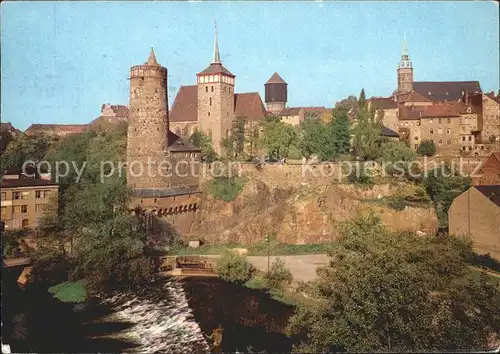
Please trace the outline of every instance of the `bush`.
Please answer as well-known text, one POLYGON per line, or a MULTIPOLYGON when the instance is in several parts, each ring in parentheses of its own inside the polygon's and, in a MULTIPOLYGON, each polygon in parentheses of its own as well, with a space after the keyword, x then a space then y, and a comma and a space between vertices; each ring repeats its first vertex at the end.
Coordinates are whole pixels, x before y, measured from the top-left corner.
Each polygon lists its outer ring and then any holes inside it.
POLYGON ((241 284, 247 282, 251 278, 253 273, 255 269, 247 260, 246 256, 233 252, 228 250, 223 253, 221 257, 218 261, 216 265, 215 271, 219 274, 222 279, 228 281, 241 284))
POLYGON ((277 258, 272 264, 269 271, 265 276, 268 288, 271 290, 282 292, 283 288, 285 284, 289 284, 293 281, 293 277, 289 269, 285 267, 285 263, 283 259, 277 258))
POLYGON ((54 295, 52 296, 62 302, 80 303, 86 301, 87 297, 87 292, 85 286, 85 281, 81 280, 76 282, 71 282, 67 281, 51 287, 47 291, 54 295))
POLYGON ((227 177, 217 177, 210 181, 208 189, 211 194, 215 197, 223 200, 227 202, 234 200, 243 187, 245 180, 239 177, 227 177))
POLYGON ((354 170, 353 170, 347 179, 349 183, 352 183, 356 185, 365 187, 369 187, 371 188, 375 184, 373 178, 370 174, 366 173, 365 168, 363 168, 358 171, 354 170))
POLYGON ((430 140, 425 140, 418 146, 417 151, 417 153, 423 156, 429 156, 427 157, 433 156, 436 152, 436 148, 434 142, 430 140))

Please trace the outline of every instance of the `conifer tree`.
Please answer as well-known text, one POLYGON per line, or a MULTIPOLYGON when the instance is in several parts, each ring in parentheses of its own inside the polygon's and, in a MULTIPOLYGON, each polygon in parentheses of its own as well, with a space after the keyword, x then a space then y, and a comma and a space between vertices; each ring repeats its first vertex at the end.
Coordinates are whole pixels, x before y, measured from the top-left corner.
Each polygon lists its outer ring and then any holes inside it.
POLYGON ((333 117, 331 125, 333 141, 334 150, 336 155, 341 155, 349 153, 351 145, 350 141, 351 137, 350 122, 349 123, 348 113, 346 109, 341 106, 333 111, 333 117))

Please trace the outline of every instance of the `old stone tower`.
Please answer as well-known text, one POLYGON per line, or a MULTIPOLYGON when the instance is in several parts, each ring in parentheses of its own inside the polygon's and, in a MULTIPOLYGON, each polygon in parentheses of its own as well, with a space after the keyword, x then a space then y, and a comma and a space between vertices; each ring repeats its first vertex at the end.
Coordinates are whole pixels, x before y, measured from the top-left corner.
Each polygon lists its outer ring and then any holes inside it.
POLYGON ((198 96, 197 109, 198 119, 201 131, 211 137, 214 150, 219 154, 221 153, 221 142, 231 134, 232 124, 234 118, 234 94, 235 76, 222 65, 219 52, 217 34, 216 29, 212 63, 206 69, 197 74, 197 86, 198 96))
POLYGON ((403 50, 401 59, 398 65, 397 73, 398 81, 398 94, 407 93, 413 91, 413 69, 411 59, 409 58, 407 44, 405 35, 403 43, 403 50))
POLYGON ((166 159, 168 144, 168 124, 167 69, 158 64, 152 47, 148 60, 145 64, 131 67, 130 72, 130 108, 127 138, 127 185, 135 190, 158 190, 165 189, 169 182, 166 178, 153 173, 148 173, 148 160, 157 165, 166 159))
POLYGON ((271 77, 265 84, 265 99, 267 111, 277 114, 283 110, 286 106, 287 100, 287 84, 280 76, 276 71, 271 77))

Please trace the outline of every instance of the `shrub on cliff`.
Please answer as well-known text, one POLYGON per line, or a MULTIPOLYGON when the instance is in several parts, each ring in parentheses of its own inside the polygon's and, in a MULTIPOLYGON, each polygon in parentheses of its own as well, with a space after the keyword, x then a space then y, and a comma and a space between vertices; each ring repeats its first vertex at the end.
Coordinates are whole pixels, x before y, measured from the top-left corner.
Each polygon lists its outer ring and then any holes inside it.
POLYGON ((245 182, 244 178, 236 177, 228 177, 225 176, 221 177, 216 177, 210 181, 208 187, 208 191, 216 198, 221 199, 227 202, 234 200, 243 187, 245 182))
POLYGON ((436 153, 436 147, 433 141, 429 140, 425 140, 418 146, 417 151, 418 155, 427 156, 429 157, 432 156, 436 153))
POLYGON ((221 257, 217 262, 215 270, 223 280, 241 284, 246 282, 251 278, 254 271, 254 267, 248 262, 246 256, 228 250, 223 253, 221 257))
POLYGON ((293 277, 289 269, 285 267, 285 263, 283 259, 277 257, 272 264, 268 273, 266 273, 265 277, 268 288, 273 291, 282 292, 284 287, 288 284, 292 283, 293 277))
POLYGON ((329 265, 319 270, 315 293, 319 300, 313 307, 302 307, 290 320, 288 332, 303 342, 295 350, 305 352, 388 352, 454 350, 460 349, 481 350, 488 348, 491 336, 500 334, 500 290, 497 282, 483 274, 477 279, 467 273, 471 251, 471 243, 456 237, 420 237, 411 233, 391 233, 373 216, 357 218, 341 224, 340 236, 332 246, 329 265))

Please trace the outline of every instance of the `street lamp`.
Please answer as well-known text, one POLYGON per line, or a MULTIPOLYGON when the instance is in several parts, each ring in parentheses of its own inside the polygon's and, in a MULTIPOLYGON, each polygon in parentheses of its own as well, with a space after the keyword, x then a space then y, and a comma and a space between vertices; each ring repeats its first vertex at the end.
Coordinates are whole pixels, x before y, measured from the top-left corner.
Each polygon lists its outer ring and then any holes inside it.
POLYGON ((268 266, 268 272, 267 272, 269 275, 270 267, 270 253, 269 238, 267 234, 265 236, 265 242, 267 245, 267 250, 268 266))

